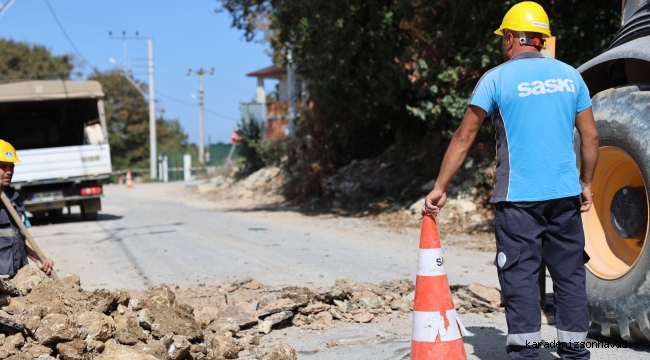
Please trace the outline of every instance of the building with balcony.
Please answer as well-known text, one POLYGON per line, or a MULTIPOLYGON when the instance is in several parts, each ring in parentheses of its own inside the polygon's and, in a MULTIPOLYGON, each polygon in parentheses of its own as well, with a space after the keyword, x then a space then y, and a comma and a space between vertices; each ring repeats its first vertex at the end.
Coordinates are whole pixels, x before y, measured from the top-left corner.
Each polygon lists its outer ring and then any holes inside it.
POLYGON ((240 104, 240 110, 244 119, 248 120, 252 118, 260 122, 265 130, 264 132, 266 140, 277 140, 285 138, 286 129, 288 122, 288 112, 289 98, 287 68, 273 65, 250 73, 245 76, 257 78, 256 101, 254 102, 240 104), (267 95, 264 85, 266 79, 278 80, 277 96, 271 100, 267 95))

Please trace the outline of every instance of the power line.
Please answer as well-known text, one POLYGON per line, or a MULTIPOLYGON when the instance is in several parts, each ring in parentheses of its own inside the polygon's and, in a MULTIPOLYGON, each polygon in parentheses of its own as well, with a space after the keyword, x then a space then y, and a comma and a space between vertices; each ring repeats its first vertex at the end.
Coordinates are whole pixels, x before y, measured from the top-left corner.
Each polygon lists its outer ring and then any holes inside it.
POLYGON ((218 113, 210 109, 206 108, 205 107, 205 111, 214 115, 218 117, 220 117, 229 120, 233 121, 237 121, 237 120, 218 113))
POLYGON ((171 96, 165 94, 158 91, 156 91, 156 94, 160 95, 162 97, 177 103, 188 106, 194 107, 198 107, 198 104, 191 103, 180 100, 171 96))
POLYGON ((93 65, 89 63, 81 53, 64 28, 62 24, 53 9, 49 1, 50 0, 44 0, 48 7, 50 12, 64 35, 73 48, 76 54, 81 58, 84 63, 91 67, 93 67, 93 65))
MULTIPOLYGON (((163 98, 186 106, 197 107, 198 107, 198 104, 191 103, 183 101, 168 95, 167 94, 156 91, 156 94, 163 98)), ((237 120, 226 115, 221 114, 215 111, 208 108, 204 108, 205 111, 223 119, 233 121, 237 121, 237 120)))

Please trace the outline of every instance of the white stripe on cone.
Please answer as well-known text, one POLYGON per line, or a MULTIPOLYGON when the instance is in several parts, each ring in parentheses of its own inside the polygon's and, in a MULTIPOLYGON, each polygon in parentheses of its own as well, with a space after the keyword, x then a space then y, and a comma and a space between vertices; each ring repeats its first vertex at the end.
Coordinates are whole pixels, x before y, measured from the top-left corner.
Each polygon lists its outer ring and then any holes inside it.
POLYGON ((436 342, 440 335, 440 341, 453 341, 461 338, 461 334, 467 337, 467 332, 457 315, 455 310, 447 310, 445 313, 447 320, 447 326, 445 326, 445 319, 441 312, 426 312, 414 311, 413 314, 412 340, 422 342, 436 342))
POLYGON ((447 274, 444 265, 443 252, 441 248, 435 249, 419 249, 417 275, 420 276, 438 276, 447 274))

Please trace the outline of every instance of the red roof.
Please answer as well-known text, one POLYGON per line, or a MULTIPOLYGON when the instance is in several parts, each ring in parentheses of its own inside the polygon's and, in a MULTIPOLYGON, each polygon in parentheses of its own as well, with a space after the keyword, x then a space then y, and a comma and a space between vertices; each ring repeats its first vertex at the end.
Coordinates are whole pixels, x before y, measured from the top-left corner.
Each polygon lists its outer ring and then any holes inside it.
POLYGON ((275 65, 270 66, 247 74, 246 76, 253 77, 277 77, 277 75, 283 75, 287 73, 286 68, 275 65))

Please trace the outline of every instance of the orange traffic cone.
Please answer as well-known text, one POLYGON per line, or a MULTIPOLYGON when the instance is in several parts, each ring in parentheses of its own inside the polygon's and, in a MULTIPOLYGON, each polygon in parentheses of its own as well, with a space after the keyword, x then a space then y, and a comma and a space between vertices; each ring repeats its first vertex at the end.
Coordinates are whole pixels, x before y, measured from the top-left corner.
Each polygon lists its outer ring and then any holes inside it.
POLYGON ((461 335, 466 335, 466 331, 456 313, 444 264, 443 256, 435 220, 431 215, 426 215, 423 220, 418 258, 418 266, 415 291, 412 334, 411 360, 440 359, 450 360, 467 359, 461 335))
POLYGON ((118 184, 119 186, 123 185, 123 178, 124 177, 120 176, 118 178, 118 184))
POLYGON ((127 170, 126 177, 126 187, 127 189, 131 189, 133 188, 133 184, 132 180, 131 171, 129 170, 127 170))

